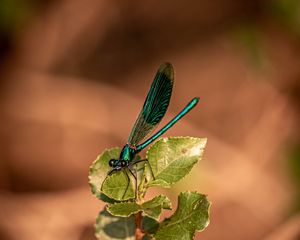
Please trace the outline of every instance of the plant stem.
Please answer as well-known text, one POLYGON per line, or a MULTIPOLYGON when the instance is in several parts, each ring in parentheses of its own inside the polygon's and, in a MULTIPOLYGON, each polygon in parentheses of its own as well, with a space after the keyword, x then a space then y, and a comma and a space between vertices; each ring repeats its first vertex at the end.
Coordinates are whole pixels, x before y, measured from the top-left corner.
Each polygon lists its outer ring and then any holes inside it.
POLYGON ((143 236, 143 232, 141 227, 142 219, 142 214, 141 212, 137 212, 139 213, 135 214, 135 222, 136 226, 135 233, 135 239, 137 240, 141 240, 143 236))

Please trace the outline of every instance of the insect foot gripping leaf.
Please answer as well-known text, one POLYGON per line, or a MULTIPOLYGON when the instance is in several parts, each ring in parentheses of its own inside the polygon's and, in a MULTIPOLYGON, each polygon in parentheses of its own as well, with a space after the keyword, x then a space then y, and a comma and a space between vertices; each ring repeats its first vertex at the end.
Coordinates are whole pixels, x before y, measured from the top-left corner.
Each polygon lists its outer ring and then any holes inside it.
POLYGON ((101 212, 97 218, 95 227, 96 231, 96 235, 98 239, 139 240, 153 239, 160 240, 188 240, 193 239, 195 233, 204 230, 207 226, 209 222, 209 210, 210 204, 205 195, 195 192, 185 192, 180 194, 178 198, 178 207, 173 215, 159 223, 159 220, 163 210, 171 210, 171 202, 165 195, 158 195, 149 200, 144 198, 148 188, 153 186, 160 187, 170 187, 188 174, 192 168, 202 157, 206 143, 206 138, 182 137, 161 138, 149 148, 146 155, 148 160, 144 161, 137 155, 127 168, 120 169, 109 175, 112 169, 109 165, 110 159, 118 159, 121 151, 118 147, 106 150, 98 156, 90 168, 89 177, 89 181, 92 192, 96 197, 107 203, 105 209, 101 212))

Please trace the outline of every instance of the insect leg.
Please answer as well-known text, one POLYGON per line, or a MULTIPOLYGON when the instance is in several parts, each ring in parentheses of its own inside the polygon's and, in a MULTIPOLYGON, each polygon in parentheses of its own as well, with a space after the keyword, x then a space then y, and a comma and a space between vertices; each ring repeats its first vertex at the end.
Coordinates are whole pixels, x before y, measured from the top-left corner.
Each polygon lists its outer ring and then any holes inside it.
POLYGON ((127 191, 129 187, 130 183, 130 179, 126 170, 125 168, 124 170, 125 174, 127 178, 127 184, 126 188, 122 197, 122 200, 124 198, 127 191))
POLYGON ((138 189, 137 182, 137 178, 134 174, 130 168, 128 168, 129 171, 134 178, 135 180, 135 198, 137 198, 137 193, 138 189))
POLYGON ((113 173, 117 171, 116 169, 111 169, 113 170, 109 171, 107 175, 103 181, 101 185, 100 191, 102 191, 103 185, 103 184, 107 178, 113 174, 113 173))
POLYGON ((134 165, 141 162, 147 162, 148 165, 153 179, 155 180, 154 174, 151 166, 148 160, 149 159, 141 159, 143 160, 139 160, 132 163, 131 164, 130 166, 134 165))
POLYGON ((107 175, 110 176, 115 172, 119 170, 115 169, 111 169, 113 170, 109 171, 107 175))

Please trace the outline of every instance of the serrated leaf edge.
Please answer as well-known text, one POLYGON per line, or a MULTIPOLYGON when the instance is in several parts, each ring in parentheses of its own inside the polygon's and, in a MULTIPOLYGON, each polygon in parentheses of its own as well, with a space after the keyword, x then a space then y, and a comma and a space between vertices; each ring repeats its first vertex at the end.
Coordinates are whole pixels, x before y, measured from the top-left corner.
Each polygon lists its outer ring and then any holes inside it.
MULTIPOLYGON (((91 181, 92 181, 92 177, 91 175, 93 168, 93 167, 98 160, 102 157, 105 152, 110 151, 116 150, 119 149, 121 150, 120 147, 115 147, 111 148, 106 148, 99 154, 98 154, 96 158, 89 167, 88 182, 91 189, 92 194, 97 198, 100 199, 101 193, 105 194, 102 191, 97 189, 97 185, 96 187, 91 181)), ((102 183, 103 185, 103 182, 102 183)))
POLYGON ((144 204, 154 200, 156 198, 162 197, 164 198, 160 205, 159 203, 152 208, 155 208, 160 206, 162 211, 162 209, 166 209, 170 210, 172 209, 172 205, 170 199, 166 196, 161 194, 147 201, 140 204, 139 204, 135 202, 117 202, 112 204, 108 204, 106 207, 106 210, 111 214, 114 216, 121 217, 128 217, 139 212, 142 212, 144 216, 147 216, 156 220, 159 219, 159 218, 161 214, 159 214, 159 216, 155 218, 149 214, 147 213, 147 209, 152 209, 150 208, 146 208, 143 206, 144 204), (127 205, 129 204, 133 204, 137 206, 138 208, 137 210, 133 211, 129 214, 116 214, 112 212, 110 208, 116 205, 119 205, 121 208, 122 206, 120 205, 127 205), (166 208, 163 206, 166 201, 168 201, 170 208, 166 208))
MULTIPOLYGON (((207 211, 208 215, 207 221, 205 225, 202 230, 195 229, 193 234, 194 236, 196 232, 201 232, 205 230, 208 226, 210 223, 210 210, 212 202, 207 199, 207 195, 205 194, 200 193, 196 191, 186 191, 184 192, 180 192, 179 197, 178 195, 178 200, 177 209, 175 211, 170 217, 166 218, 161 222, 159 223, 161 224, 165 221, 166 221, 170 219, 175 215, 178 210, 178 208, 180 205, 179 203, 180 195, 182 195, 186 193, 191 194, 189 193, 193 193, 196 194, 200 196, 203 195, 208 203, 209 203, 207 211)), ((172 225, 176 224, 177 223, 172 223, 172 225)), ((168 227, 170 226, 169 224, 168 227)))
POLYGON ((150 146, 146 152, 146 158, 148 155, 148 153, 153 146, 157 143, 161 141, 165 142, 171 139, 188 139, 186 138, 193 139, 205 139, 204 143, 203 150, 202 154, 201 154, 199 159, 194 163, 192 167, 186 174, 186 175, 179 180, 177 181, 167 182, 161 179, 158 180, 162 181, 166 183, 166 185, 162 186, 158 184, 155 184, 155 180, 151 180, 144 186, 147 188, 152 187, 156 187, 158 186, 164 188, 170 188, 171 186, 172 185, 181 181, 191 172, 195 164, 197 164, 202 158, 204 154, 204 150, 207 144, 207 138, 184 136, 176 136, 174 137, 169 137, 161 138, 155 142, 152 146, 150 146), (154 184, 151 184, 151 182, 154 182, 154 184))
POLYGON ((106 206, 106 210, 111 214, 114 216, 121 217, 128 217, 141 211, 140 206, 140 205, 134 202, 123 202, 119 203, 109 204, 106 206), (112 213, 110 210, 110 207, 116 205, 126 205, 131 203, 134 204, 139 207, 139 209, 130 213, 131 214, 122 214, 124 215, 112 213))

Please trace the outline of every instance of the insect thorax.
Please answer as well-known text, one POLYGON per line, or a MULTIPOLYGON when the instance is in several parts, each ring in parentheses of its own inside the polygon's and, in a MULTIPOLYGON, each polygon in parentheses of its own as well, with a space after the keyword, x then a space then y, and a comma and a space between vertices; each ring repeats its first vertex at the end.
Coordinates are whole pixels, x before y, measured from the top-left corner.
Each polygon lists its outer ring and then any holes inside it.
POLYGON ((133 160, 136 154, 136 150, 128 145, 127 143, 123 148, 120 154, 120 158, 118 159, 122 160, 129 161, 133 160))

